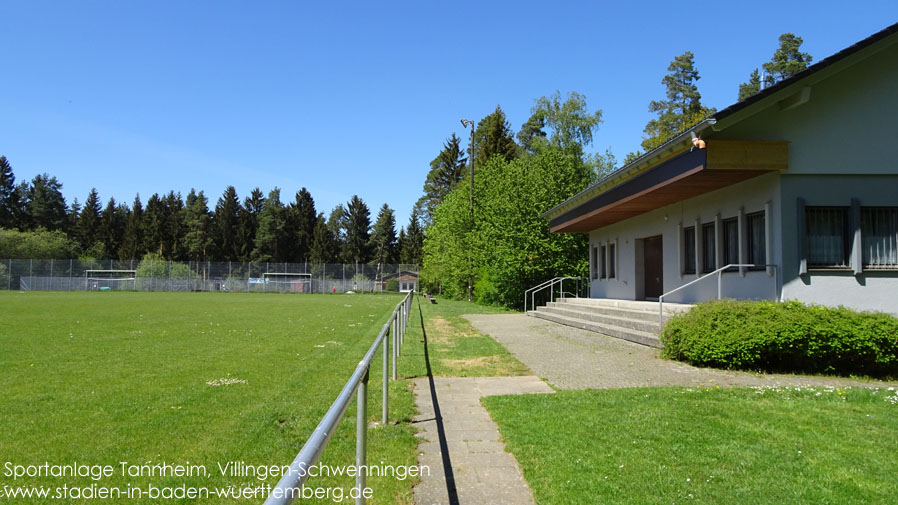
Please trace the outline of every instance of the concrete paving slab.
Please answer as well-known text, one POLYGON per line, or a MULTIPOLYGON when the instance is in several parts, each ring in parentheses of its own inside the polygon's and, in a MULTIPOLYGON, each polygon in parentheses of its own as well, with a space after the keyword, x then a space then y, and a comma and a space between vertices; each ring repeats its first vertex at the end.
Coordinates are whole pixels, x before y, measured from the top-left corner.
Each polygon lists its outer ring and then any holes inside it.
POLYGON ((417 435, 423 440, 418 447, 418 463, 430 467, 430 476, 424 476, 414 490, 416 505, 459 505, 463 504, 518 505, 529 505, 534 503, 531 492, 514 457, 506 451, 497 427, 479 401, 482 396, 535 393, 553 393, 552 388, 535 376, 515 377, 463 378, 414 378, 416 404, 421 413, 413 421, 421 430, 417 435))

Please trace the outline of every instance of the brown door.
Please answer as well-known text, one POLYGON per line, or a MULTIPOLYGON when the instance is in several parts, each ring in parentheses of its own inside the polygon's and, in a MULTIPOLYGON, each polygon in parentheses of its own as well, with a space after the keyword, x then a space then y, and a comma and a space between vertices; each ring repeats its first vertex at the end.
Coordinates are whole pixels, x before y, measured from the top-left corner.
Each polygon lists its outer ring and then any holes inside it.
POLYGON ((663 263, 662 240, 662 236, 657 236, 644 239, 644 294, 646 298, 658 298, 663 292, 663 263))

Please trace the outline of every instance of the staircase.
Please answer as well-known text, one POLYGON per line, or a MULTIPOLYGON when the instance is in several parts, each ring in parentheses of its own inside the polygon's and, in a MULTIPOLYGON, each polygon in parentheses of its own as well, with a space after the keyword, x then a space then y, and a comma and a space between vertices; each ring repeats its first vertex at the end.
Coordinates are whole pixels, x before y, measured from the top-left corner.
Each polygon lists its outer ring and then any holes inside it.
MULTIPOLYGON (((554 322, 653 347, 663 347, 658 337, 659 326, 658 302, 606 299, 584 298, 562 298, 539 307, 533 311, 527 311, 528 315, 554 322)), ((663 320, 666 321, 675 313, 689 310, 692 305, 665 303, 663 320)))

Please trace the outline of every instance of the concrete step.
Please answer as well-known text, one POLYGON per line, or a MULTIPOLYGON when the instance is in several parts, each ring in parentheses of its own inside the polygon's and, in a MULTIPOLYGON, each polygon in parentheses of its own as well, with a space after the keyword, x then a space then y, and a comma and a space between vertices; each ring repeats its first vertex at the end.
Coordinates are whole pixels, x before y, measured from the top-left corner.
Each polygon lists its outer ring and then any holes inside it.
MULTIPOLYGON (((558 303, 566 303, 580 305, 604 307, 638 310, 653 312, 657 313, 658 309, 658 301, 644 301, 615 299, 595 298, 562 298, 555 301, 558 303)), ((692 304, 685 304, 664 302, 663 307, 665 313, 675 313, 687 311, 692 308, 692 304)))
POLYGON ((648 346, 660 348, 662 345, 660 339, 653 333, 622 327, 617 325, 585 320, 578 318, 547 311, 542 308, 527 313, 531 316, 570 326, 637 343, 648 346))
MULTIPOLYGON (((544 306, 587 313, 598 314, 610 317, 637 320, 657 324, 658 320, 658 309, 656 304, 650 311, 647 307, 639 308, 630 308, 607 305, 580 302, 569 299, 564 301, 549 302, 544 306)), ((665 310, 663 320, 666 322, 675 313, 665 310)))
MULTIPOLYGON (((587 307, 570 304, 552 304, 538 309, 540 311, 602 324, 612 325, 654 334, 659 331, 658 313, 652 313, 645 314, 641 313, 635 314, 639 317, 627 317, 617 314, 609 314, 596 310, 592 307, 587 307)), ((629 316, 632 314, 624 314, 629 316)), ((665 320, 669 318, 668 315, 665 320)))

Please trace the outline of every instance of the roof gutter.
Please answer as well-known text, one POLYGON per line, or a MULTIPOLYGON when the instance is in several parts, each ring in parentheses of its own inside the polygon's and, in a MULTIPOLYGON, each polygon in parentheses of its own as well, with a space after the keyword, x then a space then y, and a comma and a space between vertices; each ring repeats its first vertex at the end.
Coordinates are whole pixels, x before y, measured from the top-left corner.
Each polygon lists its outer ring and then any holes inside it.
POLYGON ((708 117, 676 135, 630 163, 612 172, 593 184, 576 194, 572 197, 541 214, 541 217, 549 219, 575 208, 596 195, 631 177, 634 173, 673 152, 693 144, 692 139, 696 138, 700 139, 703 133, 710 128, 720 131, 713 127, 718 123, 714 117, 708 117))

